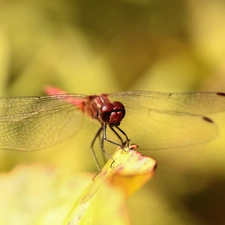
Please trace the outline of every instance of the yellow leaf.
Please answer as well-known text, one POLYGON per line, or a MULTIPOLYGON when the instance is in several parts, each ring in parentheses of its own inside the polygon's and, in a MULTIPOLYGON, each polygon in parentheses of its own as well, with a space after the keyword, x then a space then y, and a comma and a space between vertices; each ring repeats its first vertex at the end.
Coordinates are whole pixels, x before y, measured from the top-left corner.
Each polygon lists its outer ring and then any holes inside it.
POLYGON ((67 224, 74 225, 95 224, 126 225, 130 224, 129 217, 126 206, 126 200, 127 196, 143 185, 154 173, 156 164, 154 160, 142 156, 132 149, 137 147, 134 145, 123 150, 119 148, 112 157, 114 160, 109 160, 100 173, 93 178, 93 175, 87 174, 75 174, 62 173, 60 169, 45 165, 37 164, 26 166, 21 165, 16 167, 10 172, 0 174, 0 224, 9 225, 13 224, 20 225, 50 225, 67 224))
POLYGON ((61 225, 65 219, 65 218, 80 195, 91 181, 93 175, 83 174, 62 174, 59 169, 50 166, 39 164, 35 164, 31 165, 20 165, 16 167, 11 171, 7 173, 0 173, 0 225, 32 225, 36 224, 41 225, 61 225))
POLYGON ((113 160, 109 160, 100 173, 94 178, 92 183, 84 192, 73 208, 64 225, 73 225, 96 224, 125 225, 130 224, 126 210, 125 201, 126 195, 130 194, 139 188, 149 179, 153 176, 156 166, 156 162, 150 158, 141 156, 141 154, 133 150, 138 146, 133 145, 128 148, 124 149, 119 148, 112 157, 113 160))

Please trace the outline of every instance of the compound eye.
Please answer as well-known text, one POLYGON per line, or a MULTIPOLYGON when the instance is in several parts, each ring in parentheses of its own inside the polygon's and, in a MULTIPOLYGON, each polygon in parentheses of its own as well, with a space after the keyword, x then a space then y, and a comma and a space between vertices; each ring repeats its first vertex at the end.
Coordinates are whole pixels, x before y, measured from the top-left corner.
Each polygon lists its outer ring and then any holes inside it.
POLYGON ((114 106, 113 110, 109 118, 109 124, 113 126, 119 126, 120 124, 120 123, 124 117, 125 115, 125 108, 123 104, 119 102, 113 102, 113 106, 114 106))
POLYGON ((109 123, 110 124, 116 126, 118 126, 123 118, 123 113, 121 112, 113 112, 110 114, 109 123))
POLYGON ((101 110, 102 112, 102 116, 101 116, 103 121, 105 122, 109 122, 109 120, 111 113, 112 112, 114 107, 113 104, 109 103, 105 103, 107 104, 103 105, 101 110))
POLYGON ((113 108, 114 110, 114 105, 110 103, 107 103, 103 105, 102 110, 103 113, 112 112, 113 108))
POLYGON ((121 121, 124 117, 126 112, 125 113, 125 108, 123 104, 120 102, 113 102, 114 107, 113 110, 114 111, 119 112, 117 113, 122 115, 120 115, 121 119, 121 121))
POLYGON ((112 109, 116 111, 117 110, 123 110, 125 108, 123 104, 120 102, 113 102, 114 108, 112 109))

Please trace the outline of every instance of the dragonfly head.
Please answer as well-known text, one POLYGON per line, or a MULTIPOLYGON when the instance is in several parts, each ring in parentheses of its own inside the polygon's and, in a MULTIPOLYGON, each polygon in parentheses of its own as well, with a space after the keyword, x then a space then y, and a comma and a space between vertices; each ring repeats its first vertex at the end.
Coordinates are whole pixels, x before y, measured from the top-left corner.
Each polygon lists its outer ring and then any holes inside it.
POLYGON ((112 126, 119 126, 121 122, 125 115, 125 108, 123 104, 119 102, 115 102, 111 103, 107 103, 103 105, 102 110, 102 117, 103 121, 107 123, 112 126))

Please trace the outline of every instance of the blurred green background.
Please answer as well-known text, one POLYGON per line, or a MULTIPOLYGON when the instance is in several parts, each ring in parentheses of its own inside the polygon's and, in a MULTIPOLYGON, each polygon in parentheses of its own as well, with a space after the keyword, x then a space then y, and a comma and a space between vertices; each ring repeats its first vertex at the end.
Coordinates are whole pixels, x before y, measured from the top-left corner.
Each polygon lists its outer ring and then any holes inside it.
MULTIPOLYGON (((215 91, 225 92, 225 1, 219 0, 210 1, 176 0, 171 1, 161 0, 128 0, 106 1, 102 0, 90 1, 86 0, 64 1, 51 0, 47 1, 33 0, 6 1, 0 0, 0 96, 43 95, 43 86, 47 84, 54 85, 68 92, 75 93, 91 94, 127 90, 144 90, 170 92, 215 91)), ((158 168, 155 178, 142 189, 129 198, 128 202, 132 224, 148 225, 153 224, 161 225, 178 224, 225 224, 225 123, 225 113, 211 116, 218 125, 220 132, 218 139, 210 143, 192 147, 163 151, 141 152, 149 155, 158 161, 158 168)), ((74 173, 81 171, 96 171, 96 167, 89 150, 89 145, 94 134, 93 129, 97 127, 91 124, 87 118, 81 131, 72 139, 48 150, 28 153, 9 151, 0 151, 0 167, 1 171, 9 170, 17 164, 37 162, 42 162, 56 165, 74 173)))

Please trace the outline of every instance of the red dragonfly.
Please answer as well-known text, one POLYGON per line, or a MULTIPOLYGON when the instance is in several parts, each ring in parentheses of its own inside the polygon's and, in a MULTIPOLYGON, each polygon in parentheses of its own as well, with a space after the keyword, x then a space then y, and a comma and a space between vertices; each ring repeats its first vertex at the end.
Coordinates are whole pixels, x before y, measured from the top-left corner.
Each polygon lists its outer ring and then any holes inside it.
POLYGON ((107 94, 95 95, 69 94, 54 87, 48 86, 45 91, 50 96, 38 97, 14 97, 0 98, 0 149, 28 151, 38 150, 52 146, 62 142, 74 136, 80 129, 85 114, 94 119, 100 122, 101 125, 92 142, 92 152, 94 143, 97 137, 101 136, 101 148, 104 152, 104 141, 108 141, 114 144, 125 146, 129 144, 129 138, 133 142, 139 144, 140 149, 160 149, 178 147, 192 145, 205 142, 214 139, 217 134, 217 128, 213 121, 208 117, 203 115, 221 111, 225 111, 225 93, 171 93, 140 91, 130 91, 107 94), (116 134, 119 143, 107 139, 107 126, 116 134), (127 129, 127 134, 122 129, 127 129))

